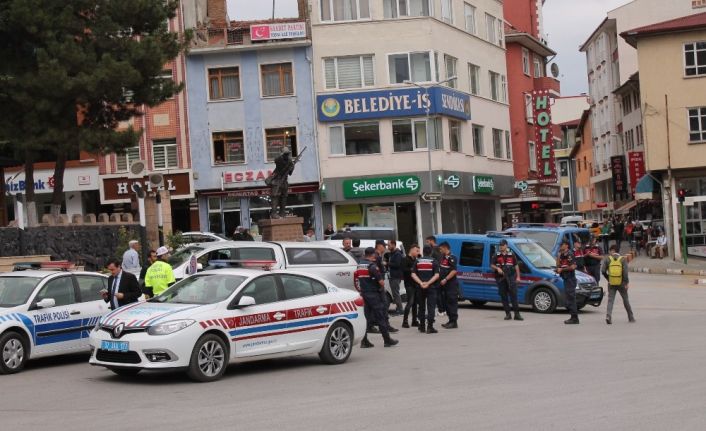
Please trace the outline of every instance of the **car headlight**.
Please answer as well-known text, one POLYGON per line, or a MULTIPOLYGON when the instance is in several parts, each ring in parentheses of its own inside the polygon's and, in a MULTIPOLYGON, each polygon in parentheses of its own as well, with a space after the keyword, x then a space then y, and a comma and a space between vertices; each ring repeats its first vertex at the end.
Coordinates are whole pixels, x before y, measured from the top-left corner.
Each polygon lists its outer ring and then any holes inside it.
POLYGON ((149 327, 148 332, 149 335, 168 335, 176 332, 186 328, 190 326, 195 323, 195 320, 185 319, 187 320, 177 320, 165 322, 160 324, 149 327))

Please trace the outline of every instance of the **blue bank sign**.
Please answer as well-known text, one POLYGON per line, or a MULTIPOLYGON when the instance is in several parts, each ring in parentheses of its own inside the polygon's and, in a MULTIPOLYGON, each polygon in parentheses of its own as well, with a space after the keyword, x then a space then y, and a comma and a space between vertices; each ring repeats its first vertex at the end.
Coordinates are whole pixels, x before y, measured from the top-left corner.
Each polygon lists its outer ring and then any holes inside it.
POLYGON ((319 121, 328 122, 410 116, 420 116, 425 115, 428 106, 430 115, 443 115, 464 120, 471 120, 470 95, 445 87, 433 87, 428 90, 428 94, 421 88, 408 88, 379 91, 327 94, 317 96, 318 115, 319 121))

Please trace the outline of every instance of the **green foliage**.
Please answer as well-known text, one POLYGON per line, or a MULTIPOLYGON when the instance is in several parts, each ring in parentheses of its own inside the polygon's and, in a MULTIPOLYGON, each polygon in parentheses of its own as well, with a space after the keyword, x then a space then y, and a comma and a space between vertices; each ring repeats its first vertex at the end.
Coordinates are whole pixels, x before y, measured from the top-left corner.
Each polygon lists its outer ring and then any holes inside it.
POLYGON ((186 244, 186 240, 180 231, 169 233, 166 237, 166 244, 170 249, 175 250, 179 249, 186 244))
POLYGON ((118 231, 117 238, 117 243, 116 248, 114 252, 114 257, 121 260, 124 253, 129 247, 129 241, 132 239, 129 231, 123 226, 121 226, 118 231))

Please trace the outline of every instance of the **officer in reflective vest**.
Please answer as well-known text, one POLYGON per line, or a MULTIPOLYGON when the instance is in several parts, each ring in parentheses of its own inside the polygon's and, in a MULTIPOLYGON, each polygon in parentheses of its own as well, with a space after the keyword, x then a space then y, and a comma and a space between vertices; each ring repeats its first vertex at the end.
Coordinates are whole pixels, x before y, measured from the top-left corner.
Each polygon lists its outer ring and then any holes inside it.
POLYGON ((423 257, 417 259, 412 277, 417 285, 418 293, 417 297, 419 300, 418 304, 419 332, 430 334, 439 332, 433 326, 437 301, 438 281, 440 276, 438 263, 432 256, 432 247, 427 245, 423 249, 423 257))
MULTIPOLYGON (((355 278, 360 289, 361 294, 364 300, 366 319, 370 319, 371 323, 378 326, 383 337, 385 347, 390 347, 398 344, 398 341, 391 338, 389 334, 389 330, 386 313, 385 306, 380 294, 384 289, 384 279, 376 262, 377 256, 374 248, 367 248, 365 251, 365 258, 360 262, 355 274, 355 278)), ((375 347, 367 340, 367 331, 365 336, 361 343, 361 348, 375 347)))
POLYGON ((574 255, 567 241, 562 242, 560 250, 556 260, 556 272, 560 275, 564 282, 565 300, 567 308, 571 315, 570 319, 566 320, 564 324, 579 324, 576 300, 576 293, 577 281, 575 271, 577 267, 574 255))
POLYGON ((524 320, 520 314, 519 310, 517 292, 517 283, 520 282, 520 273, 517 258, 509 248, 507 240, 504 239, 499 242, 499 250, 493 257, 491 268, 495 273, 496 281, 503 306, 506 315, 504 320, 511 320, 512 318, 510 311, 510 302, 514 313, 514 319, 520 321, 524 320))
POLYGON ((445 307, 449 321, 441 326, 447 329, 453 329, 458 328, 458 298, 459 294, 458 290, 457 267, 457 258, 451 254, 450 246, 448 242, 442 242, 439 247, 442 256, 439 261, 440 290, 445 292, 445 307))

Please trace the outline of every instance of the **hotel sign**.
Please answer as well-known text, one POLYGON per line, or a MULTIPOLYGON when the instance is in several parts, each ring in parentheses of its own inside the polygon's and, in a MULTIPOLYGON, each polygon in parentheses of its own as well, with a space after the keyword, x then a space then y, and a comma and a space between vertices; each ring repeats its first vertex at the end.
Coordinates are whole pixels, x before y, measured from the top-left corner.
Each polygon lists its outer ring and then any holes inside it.
POLYGON ((555 183, 557 180, 555 157, 553 143, 553 135, 551 117, 551 110, 549 94, 549 90, 541 90, 532 92, 532 99, 534 115, 535 131, 535 142, 538 142, 536 153, 538 171, 537 172, 537 178, 539 183, 555 183))
POLYGON ((423 116, 427 114, 427 108, 430 115, 443 115, 464 120, 471 120, 470 105, 470 95, 447 87, 431 87, 428 91, 418 88, 407 88, 378 91, 326 94, 317 96, 318 121, 329 122, 411 116, 423 116))

